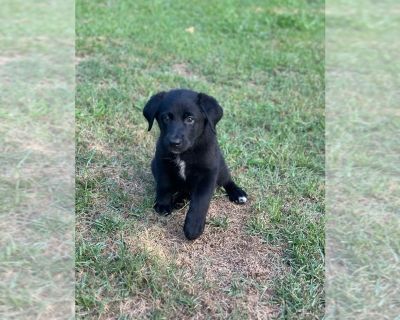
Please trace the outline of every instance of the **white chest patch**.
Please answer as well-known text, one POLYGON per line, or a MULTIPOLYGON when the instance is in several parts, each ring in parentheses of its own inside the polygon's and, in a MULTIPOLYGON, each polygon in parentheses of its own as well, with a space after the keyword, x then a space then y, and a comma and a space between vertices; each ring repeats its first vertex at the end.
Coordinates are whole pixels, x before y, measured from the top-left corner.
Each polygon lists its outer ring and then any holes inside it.
POLYGON ((175 162, 178 167, 179 171, 179 175, 185 180, 186 178, 185 171, 185 167, 186 165, 184 161, 180 159, 180 157, 178 156, 175 161, 175 162))

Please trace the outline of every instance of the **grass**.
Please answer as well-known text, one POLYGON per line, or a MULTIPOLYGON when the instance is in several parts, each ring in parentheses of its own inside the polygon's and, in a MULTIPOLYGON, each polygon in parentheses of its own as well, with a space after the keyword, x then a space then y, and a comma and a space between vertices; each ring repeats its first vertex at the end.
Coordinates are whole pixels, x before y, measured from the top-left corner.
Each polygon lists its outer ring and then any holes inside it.
POLYGON ((74 312, 74 243, 73 239, 74 223, 74 161, 73 156, 74 146, 73 123, 74 119, 73 24, 73 5, 62 1, 35 1, 3 1, 0 16, 0 45, 2 49, 0 56, 0 195, 0 313, 2 319, 59 319, 72 316, 74 312))
POLYGON ((327 208, 329 213, 326 226, 327 242, 327 319, 399 319, 400 311, 399 254, 400 250, 399 181, 398 155, 399 149, 397 136, 400 131, 400 119, 398 109, 399 65, 392 62, 399 60, 399 45, 396 39, 400 21, 395 13, 399 10, 398 2, 392 1, 373 3, 366 1, 351 2, 333 1, 327 7, 327 53, 326 57, 327 75, 326 121, 327 125, 327 208))
POLYGON ((137 318, 166 319, 195 317, 240 319, 273 317, 307 319, 323 317, 324 309, 324 23, 323 2, 281 1, 226 1, 193 3, 189 1, 77 1, 76 12, 77 79, 76 96, 77 145, 76 160, 76 215, 77 221, 76 246, 77 272, 76 301, 78 318, 137 318), (186 86, 213 95, 220 101, 226 113, 217 128, 221 147, 237 181, 250 195, 250 204, 240 207, 232 205, 219 190, 213 200, 205 233, 201 239, 191 243, 183 239, 182 230, 185 208, 166 218, 157 217, 152 210, 154 185, 149 166, 158 131, 148 133, 141 111, 148 98, 157 91, 186 86))

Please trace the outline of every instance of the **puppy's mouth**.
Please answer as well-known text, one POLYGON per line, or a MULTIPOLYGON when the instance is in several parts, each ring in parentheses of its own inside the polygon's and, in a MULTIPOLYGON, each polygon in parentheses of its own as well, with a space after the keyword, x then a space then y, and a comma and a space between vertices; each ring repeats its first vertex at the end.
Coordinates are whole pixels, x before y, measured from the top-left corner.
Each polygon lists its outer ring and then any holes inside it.
POLYGON ((171 152, 173 154, 180 154, 184 152, 185 150, 184 148, 178 147, 170 147, 168 148, 169 152, 171 152))
POLYGON ((189 148, 189 147, 185 142, 185 144, 178 146, 173 146, 169 145, 167 148, 167 150, 171 153, 176 155, 181 154, 188 150, 189 148))

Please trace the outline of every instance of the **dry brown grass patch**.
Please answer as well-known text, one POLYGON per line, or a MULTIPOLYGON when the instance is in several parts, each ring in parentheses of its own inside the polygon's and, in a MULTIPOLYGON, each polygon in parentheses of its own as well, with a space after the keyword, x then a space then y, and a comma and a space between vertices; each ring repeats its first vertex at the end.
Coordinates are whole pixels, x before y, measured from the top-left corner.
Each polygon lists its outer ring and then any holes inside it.
POLYGON ((176 263, 182 271, 186 282, 190 283, 191 291, 200 299, 202 311, 190 319, 201 319, 207 315, 221 314, 221 310, 228 317, 233 310, 245 310, 252 319, 266 319, 276 314, 277 310, 269 304, 268 299, 271 293, 268 289, 268 284, 274 277, 280 269, 280 250, 263 243, 259 237, 250 236, 246 231, 246 222, 251 212, 249 205, 239 206, 230 202, 225 198, 217 198, 212 201, 208 216, 208 222, 212 217, 228 216, 228 228, 224 230, 207 224, 204 234, 198 239, 192 242, 186 241, 182 230, 187 207, 175 212, 167 218, 158 216, 151 212, 147 218, 139 223, 139 232, 131 238, 130 245, 132 250, 142 249, 153 254, 162 260, 176 263), (229 294, 230 287, 236 279, 244 279, 242 293, 237 296, 229 294), (264 291, 256 290, 256 283, 265 287, 264 291))
POLYGON ((183 63, 177 63, 173 65, 172 65, 171 69, 172 73, 173 73, 182 77, 195 80, 205 81, 205 79, 192 71, 187 64, 183 63))

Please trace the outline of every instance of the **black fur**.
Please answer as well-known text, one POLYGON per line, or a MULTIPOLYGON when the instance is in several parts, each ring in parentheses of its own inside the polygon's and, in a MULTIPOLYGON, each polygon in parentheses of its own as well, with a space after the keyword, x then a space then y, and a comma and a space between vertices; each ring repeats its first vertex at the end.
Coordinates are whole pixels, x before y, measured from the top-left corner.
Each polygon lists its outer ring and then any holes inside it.
POLYGON ((223 110, 214 98, 205 94, 183 89, 179 89, 166 92, 161 92, 151 97, 144 109, 143 113, 149 124, 148 130, 151 130, 155 118, 160 128, 160 136, 157 143, 155 156, 151 164, 152 172, 156 182, 156 199, 154 208, 159 214, 166 215, 170 214, 172 210, 183 206, 185 200, 190 200, 190 205, 185 219, 184 230, 185 236, 191 240, 196 239, 203 233, 209 204, 216 186, 222 186, 226 191, 230 200, 241 205, 248 199, 246 193, 233 182, 229 171, 219 148, 216 136, 216 125, 223 115, 223 110))

